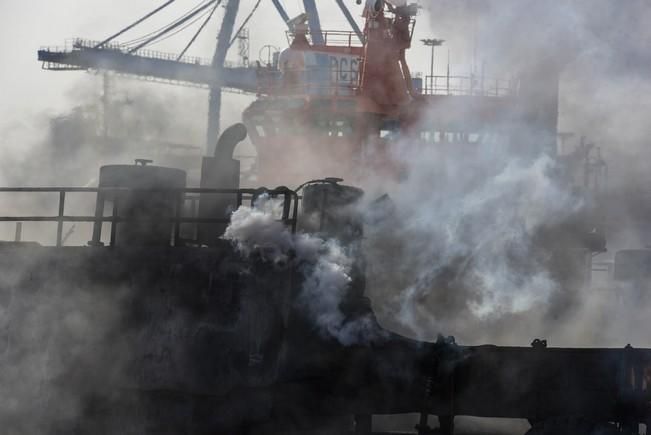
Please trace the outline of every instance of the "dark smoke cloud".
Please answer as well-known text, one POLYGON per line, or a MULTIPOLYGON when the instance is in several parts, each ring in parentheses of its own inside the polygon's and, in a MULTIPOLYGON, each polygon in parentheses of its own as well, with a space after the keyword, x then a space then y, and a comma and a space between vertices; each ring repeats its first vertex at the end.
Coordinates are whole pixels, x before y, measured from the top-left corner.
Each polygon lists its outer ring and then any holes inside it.
POLYGON ((121 304, 125 289, 99 284, 88 285, 81 280, 73 285, 64 277, 77 273, 82 266, 79 257, 67 258, 64 265, 51 258, 47 259, 26 249, 13 251, 11 256, 4 254, 0 261, 3 272, 0 282, 0 387, 4 393, 0 403, 0 420, 4 433, 19 434, 54 433, 59 423, 72 421, 84 412, 83 397, 87 392, 102 390, 102 385, 117 381, 116 375, 124 369, 123 358, 128 356, 119 339, 112 338, 112 347, 103 349, 100 344, 120 328, 121 304), (88 375, 84 368, 88 365, 99 367, 100 377, 88 375))

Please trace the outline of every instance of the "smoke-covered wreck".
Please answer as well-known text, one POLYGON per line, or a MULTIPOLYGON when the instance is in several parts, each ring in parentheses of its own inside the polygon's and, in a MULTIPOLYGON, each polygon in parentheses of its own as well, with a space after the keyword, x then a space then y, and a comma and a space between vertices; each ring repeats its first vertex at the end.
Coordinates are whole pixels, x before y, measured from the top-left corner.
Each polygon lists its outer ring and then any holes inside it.
MULTIPOLYGON (((365 223, 370 226, 388 212, 380 199, 363 208, 363 191, 329 179, 310 181, 297 192, 285 188, 255 190, 206 186, 213 176, 239 170, 226 159, 204 158, 203 189, 185 188, 185 172, 146 164, 107 166, 100 171, 100 188, 52 189, 63 200, 77 191, 96 194, 95 215, 76 218, 94 223, 89 247, 61 247, 61 223, 55 248, 15 241, 2 244, 4 331, 2 386, 10 394, 2 404, 3 420, 12 433, 298 433, 320 430, 329 433, 371 433, 373 415, 421 413, 418 433, 429 433, 427 415, 439 416, 441 433, 453 433, 455 415, 530 419, 533 433, 632 433, 649 418, 649 377, 651 350, 550 349, 539 339, 529 348, 485 346, 465 347, 443 337, 434 343, 405 338, 380 327, 365 295, 366 280, 362 242, 365 223), (51 319, 52 324, 34 328, 42 318, 51 319), (102 233, 103 223, 111 224, 109 234, 102 233)), ((242 125, 227 131, 220 145, 230 150, 242 136, 242 125)), ((54 222, 75 219, 62 213, 54 222)))
MULTIPOLYGON (((574 44, 519 66, 518 78, 485 86, 483 73, 462 79, 456 95, 448 76, 412 80, 405 58, 417 9, 401 1, 370 1, 365 5, 366 37, 361 46, 319 47, 308 39, 307 22, 296 22, 291 47, 279 56, 279 65, 256 71, 269 89, 244 112, 244 122, 224 131, 212 156, 202 158, 199 188, 188 187, 188 173, 140 159, 133 165, 101 166, 97 187, 3 188, 0 192, 49 196, 40 215, 6 216, 0 220, 17 223, 14 241, 0 243, 0 421, 6 433, 206 434, 281 433, 371 434, 384 432, 373 423, 374 415, 419 414, 412 426, 418 434, 454 434, 456 417, 465 416, 527 420, 530 435, 637 434, 651 419, 651 349, 551 348, 542 337, 572 324, 581 301, 577 289, 587 288, 593 256, 606 250, 597 200, 604 163, 585 142, 575 153, 557 156, 559 78, 574 44), (259 149, 260 178, 268 183, 305 183, 296 188, 240 188, 240 162, 233 158, 233 150, 248 134, 259 149), (460 345, 451 337, 431 338, 451 324, 462 338, 515 337, 513 329, 534 339, 529 347, 460 345), (35 221, 52 224, 52 247, 24 240, 23 229, 35 221), (74 224, 87 246, 66 246, 74 224), (336 54, 324 69, 307 68, 326 53, 336 54), (327 175, 342 175, 359 182, 364 190, 327 175), (88 211, 74 214, 73 204, 88 211)), ((548 34, 532 36, 534 46, 548 34)), ((552 30, 561 36, 567 22, 552 30)))

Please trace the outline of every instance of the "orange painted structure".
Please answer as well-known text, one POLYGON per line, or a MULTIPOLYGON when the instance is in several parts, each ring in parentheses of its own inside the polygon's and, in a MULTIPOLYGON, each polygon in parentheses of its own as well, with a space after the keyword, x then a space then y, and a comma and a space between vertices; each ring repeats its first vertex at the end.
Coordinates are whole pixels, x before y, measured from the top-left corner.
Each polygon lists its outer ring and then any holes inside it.
POLYGON ((258 171, 260 181, 265 182, 280 179, 289 185, 308 178, 339 176, 355 181, 368 171, 390 176, 400 176, 400 163, 392 155, 392 143, 401 137, 408 137, 413 146, 425 146, 429 144, 479 143, 501 137, 515 137, 529 109, 519 98, 519 84, 517 80, 502 81, 476 77, 443 76, 425 78, 430 87, 423 89, 422 78, 413 78, 404 55, 411 45, 417 8, 411 6, 395 7, 386 3, 377 8, 367 7, 365 13, 364 41, 360 42, 353 32, 323 31, 324 46, 310 43, 306 27, 299 27, 289 34, 290 46, 277 57, 277 64, 259 70, 259 98, 244 111, 243 118, 258 152, 258 171))

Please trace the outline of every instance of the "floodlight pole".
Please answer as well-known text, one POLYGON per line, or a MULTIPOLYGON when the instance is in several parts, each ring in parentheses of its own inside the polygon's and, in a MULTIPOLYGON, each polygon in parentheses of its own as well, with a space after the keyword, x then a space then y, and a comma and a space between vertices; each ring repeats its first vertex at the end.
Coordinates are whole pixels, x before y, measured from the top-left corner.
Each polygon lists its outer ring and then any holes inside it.
POLYGON ((438 39, 431 38, 429 39, 422 39, 421 42, 426 46, 431 47, 431 54, 430 77, 430 89, 433 94, 434 91, 434 69, 435 63, 434 65, 435 48, 442 45, 446 40, 438 39))

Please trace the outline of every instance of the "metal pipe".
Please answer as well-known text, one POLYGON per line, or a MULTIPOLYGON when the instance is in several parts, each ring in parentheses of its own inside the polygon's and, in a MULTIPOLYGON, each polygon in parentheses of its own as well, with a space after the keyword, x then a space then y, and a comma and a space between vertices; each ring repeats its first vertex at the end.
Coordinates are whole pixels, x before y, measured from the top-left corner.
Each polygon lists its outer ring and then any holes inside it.
POLYGON ((65 191, 61 191, 59 194, 59 201, 58 218, 57 227, 56 246, 59 247, 62 245, 62 239, 63 221, 65 202, 65 191))
POLYGON ((450 51, 448 48, 447 70, 447 95, 450 95, 450 51))
POLYGON ((241 123, 237 123, 225 130, 220 137, 214 152, 214 157, 215 157, 221 160, 229 159, 233 159, 233 154, 235 149, 239 143, 246 139, 248 132, 246 126, 241 123))
POLYGON ((435 50, 435 46, 433 43, 431 46, 431 56, 430 75, 430 87, 434 88, 433 87, 434 75, 434 62, 435 50))
POLYGON ((22 222, 16 222, 15 230, 15 234, 14 241, 17 242, 21 242, 22 238, 22 222))
POLYGON ((118 221, 118 213, 117 198, 114 198, 113 205, 112 216, 113 220, 112 221, 110 235, 110 246, 115 246, 116 244, 117 229, 118 221))
POLYGON ((102 246, 101 237, 102 226, 103 222, 102 222, 104 211, 104 204, 105 200, 104 193, 105 192, 97 191, 95 214, 93 221, 94 222, 93 229, 92 238, 88 245, 93 246, 102 246))
POLYGON ((294 203, 292 214, 292 218, 290 221, 292 225, 292 233, 295 233, 297 228, 298 218, 298 212, 299 200, 298 196, 297 196, 294 191, 293 199, 294 203))

